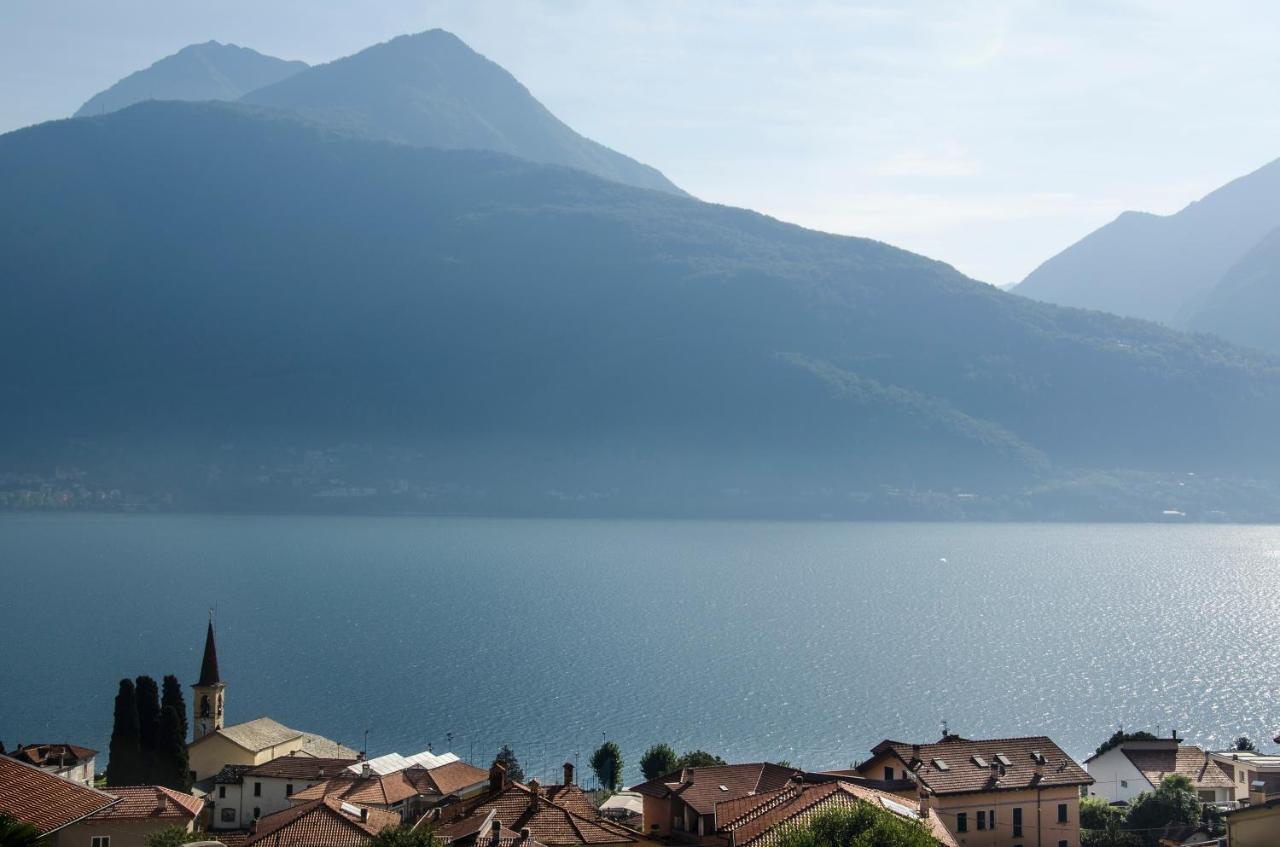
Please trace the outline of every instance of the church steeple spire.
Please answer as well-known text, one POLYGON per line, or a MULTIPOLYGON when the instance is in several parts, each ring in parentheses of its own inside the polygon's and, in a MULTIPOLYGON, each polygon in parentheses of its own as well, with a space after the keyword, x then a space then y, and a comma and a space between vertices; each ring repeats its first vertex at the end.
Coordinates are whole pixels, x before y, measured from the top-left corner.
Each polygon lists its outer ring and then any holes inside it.
POLYGON ((221 684, 218 665, 213 621, 211 613, 208 626, 200 676, 196 686, 211 686, 221 684))
POLYGON ((218 664, 212 612, 211 611, 207 632, 199 680, 193 686, 193 741, 224 727, 224 694, 225 684, 221 681, 218 664))

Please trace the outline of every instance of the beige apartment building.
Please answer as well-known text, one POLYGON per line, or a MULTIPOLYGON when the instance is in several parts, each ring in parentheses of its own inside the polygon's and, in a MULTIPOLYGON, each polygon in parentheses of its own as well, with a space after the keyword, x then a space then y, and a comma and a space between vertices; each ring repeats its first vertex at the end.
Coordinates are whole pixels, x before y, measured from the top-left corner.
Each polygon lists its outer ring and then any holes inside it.
POLYGON ((903 797, 927 796, 928 803, 960 847, 1079 847, 1079 801, 1082 790, 1094 782, 1087 772, 1046 736, 973 740, 948 733, 935 744, 917 744, 887 740, 874 747, 871 758, 854 769, 858 775, 890 784, 906 779, 913 785, 900 791, 903 797))

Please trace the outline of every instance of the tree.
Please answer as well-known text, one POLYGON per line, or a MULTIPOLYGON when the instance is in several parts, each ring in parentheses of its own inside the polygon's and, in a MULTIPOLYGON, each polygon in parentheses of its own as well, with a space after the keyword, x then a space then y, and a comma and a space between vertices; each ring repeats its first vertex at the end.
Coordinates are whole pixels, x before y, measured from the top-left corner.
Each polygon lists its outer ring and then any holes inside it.
POLYGON ((685 768, 723 766, 727 764, 724 760, 717 756, 701 750, 695 750, 686 753, 679 758, 678 767, 685 768))
POLYGON ((157 758, 158 743, 160 732, 160 700, 159 687, 153 678, 145 675, 135 678, 135 696, 137 702, 139 729, 140 766, 139 782, 150 784, 158 782, 157 773, 159 769, 157 758))
POLYGON ((1246 736, 1240 736, 1235 742, 1234 747, 1236 751, 1243 752, 1256 752, 1256 747, 1252 741, 1246 736))
POLYGON ((1123 809, 1109 804, 1105 799, 1098 797, 1085 797, 1080 800, 1079 807, 1080 828, 1094 830, 1103 830, 1114 824, 1119 825, 1125 822, 1125 814, 1123 809))
POLYGON ((0 847, 40 847, 42 842, 40 833, 35 826, 5 814, 0 814, 0 847))
POLYGON ((623 761, 620 749, 615 742, 606 740, 593 754, 590 760, 590 765, 601 785, 611 791, 616 791, 621 787, 623 767, 623 761))
POLYGON ((192 788, 190 769, 186 743, 185 722, 174 707, 168 705, 162 709, 157 750, 155 752, 153 777, 156 783, 179 791, 188 792, 192 788))
POLYGON ((208 840, 212 838, 208 833, 197 831, 188 832, 185 828, 173 825, 147 834, 144 839, 145 847, 181 847, 186 844, 208 840))
POLYGON ((176 710, 181 719, 182 736, 184 740, 188 737, 189 729, 187 714, 187 709, 181 684, 175 675, 170 674, 163 677, 161 708, 171 707, 176 710))
POLYGON ((514 782, 524 783, 524 773, 520 764, 510 745, 503 744, 495 759, 495 763, 503 765, 506 771, 507 778, 514 782))
POLYGON ((810 818, 802 824, 789 826, 783 829, 777 843, 778 847, 893 847, 936 847, 937 843, 928 827, 920 819, 903 817, 866 802, 859 801, 852 805, 824 810, 810 818))
MULTIPOLYGON (((1187 777, 1177 774, 1165 776, 1155 791, 1142 793, 1130 803, 1126 826, 1128 830, 1150 833, 1156 833, 1168 824, 1194 824, 1199 822, 1201 817, 1201 804, 1193 784, 1187 777)), ((1156 838, 1152 837, 1147 840, 1153 844, 1156 838)))
POLYGON ((106 777, 108 786, 119 786, 137 784, 142 780, 142 771, 139 718, 134 682, 126 678, 121 680, 114 704, 113 730, 109 746, 109 757, 106 777))
POLYGON ((385 827, 372 837, 368 843, 368 847, 435 847, 438 843, 431 828, 424 826, 415 828, 406 825, 385 827))
POLYGON ((1154 735, 1148 732, 1142 731, 1131 733, 1126 733, 1121 730, 1117 730, 1112 736, 1100 745, 1095 751, 1094 755, 1095 757, 1111 749, 1129 741, 1147 741, 1158 740, 1154 735))
POLYGON ((679 759, 673 748, 669 744, 660 743, 650 747, 643 755, 640 760, 641 770, 646 779, 654 779, 672 772, 679 768, 679 759))

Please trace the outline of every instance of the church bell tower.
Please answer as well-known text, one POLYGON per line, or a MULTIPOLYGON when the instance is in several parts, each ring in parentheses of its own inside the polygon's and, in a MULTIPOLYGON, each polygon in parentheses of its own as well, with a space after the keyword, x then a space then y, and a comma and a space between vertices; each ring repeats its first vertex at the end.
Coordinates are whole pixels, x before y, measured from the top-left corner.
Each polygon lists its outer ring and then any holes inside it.
POLYGON ((193 741, 222 728, 224 724, 224 697, 225 685, 220 678, 218 667, 213 621, 211 615, 208 627, 199 681, 193 685, 193 741))

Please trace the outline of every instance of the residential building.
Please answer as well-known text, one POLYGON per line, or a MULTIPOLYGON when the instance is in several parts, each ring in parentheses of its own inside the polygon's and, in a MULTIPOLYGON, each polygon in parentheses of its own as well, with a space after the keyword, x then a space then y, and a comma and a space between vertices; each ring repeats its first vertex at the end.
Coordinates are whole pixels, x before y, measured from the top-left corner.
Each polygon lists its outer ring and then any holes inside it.
POLYGON ((926 791, 915 801, 870 786, 864 782, 813 775, 795 777, 785 788, 716 803, 717 833, 729 847, 775 847, 785 827, 800 824, 826 810, 852 807, 859 803, 869 803, 885 811, 924 824, 940 847, 958 847, 956 840, 943 824, 941 818, 930 807, 929 795, 926 791))
POLYGON ((384 827, 400 825, 398 816, 381 810, 359 807, 331 798, 320 798, 267 816, 254 822, 250 834, 243 843, 244 847, 364 847, 384 827))
POLYGON ((630 789, 643 797, 643 832, 651 837, 718 842, 716 804, 781 790, 801 771, 769 763, 748 763, 709 767, 687 768, 642 783, 630 789))
POLYGON ((946 732, 940 741, 928 745, 886 740, 872 749, 872 757, 854 770, 864 777, 893 781, 905 778, 914 781, 917 792, 904 791, 899 794, 910 799, 927 790, 930 806, 961 847, 1079 847, 1079 800, 1082 790, 1094 782, 1087 772, 1051 740, 1043 736, 974 740, 946 732))
POLYGON ((319 758, 298 753, 275 758, 260 765, 227 765, 215 777, 208 791, 211 830, 234 830, 247 828, 253 820, 290 808, 297 793, 324 782, 336 775, 346 773, 346 768, 356 760, 350 759, 319 758))
POLYGON ((631 845, 641 841, 636 833, 603 817, 573 780, 573 765, 565 763, 565 783, 543 787, 536 779, 524 785, 510 781, 503 766, 496 762, 490 769, 487 789, 470 800, 455 800, 435 809, 427 816, 440 838, 461 844, 475 843, 490 831, 494 822, 500 824, 500 830, 522 834, 527 831, 530 838, 548 847, 575 847, 579 845, 631 845))
POLYGON ((60 831, 119 801, 116 797, 101 791, 64 779, 28 763, 0 755, 0 815, 6 815, 31 825, 53 845, 57 845, 57 836, 60 831))
POLYGON ((1280 797, 1276 797, 1261 803, 1247 806, 1231 811, 1226 815, 1227 829, 1227 842, 1230 847, 1274 847, 1280 843, 1280 797))
POLYGON ((123 787, 102 791, 67 780, 27 763, 0 756, 0 813, 32 825, 50 847, 143 847, 146 835, 175 825, 190 831, 204 804, 200 798, 158 786, 123 787))
POLYGON ((381 774, 374 771, 369 763, 361 763, 362 770, 353 774, 346 768, 337 776, 304 789, 294 796, 293 803, 305 802, 325 796, 331 796, 353 804, 395 812, 406 822, 414 822, 430 809, 452 801, 474 797, 483 792, 488 783, 486 772, 460 761, 455 760, 431 769, 416 764, 404 769, 381 774))
POLYGON ((1232 784, 1231 799, 1244 803, 1260 804, 1280 795, 1280 755, 1259 753, 1255 751, 1230 751, 1210 752, 1213 759, 1232 784))
POLYGON ((8 754, 13 758, 82 785, 93 786, 96 768, 96 750, 66 743, 43 743, 22 745, 8 754))
POLYGON ((1233 782, 1213 758, 1211 753, 1197 746, 1184 744, 1175 731, 1169 739, 1126 741, 1086 760, 1085 767, 1095 781, 1089 790, 1090 795, 1100 797, 1110 802, 1129 802, 1141 793, 1154 791, 1165 777, 1176 774, 1189 778, 1201 800, 1208 803, 1223 803, 1234 799, 1233 782))
POLYGON ((105 792, 119 798, 118 802, 98 811, 60 831, 57 837, 59 847, 144 847, 147 836, 160 830, 175 827, 191 833, 196 827, 196 823, 204 807, 204 799, 159 786, 111 787, 105 792))

